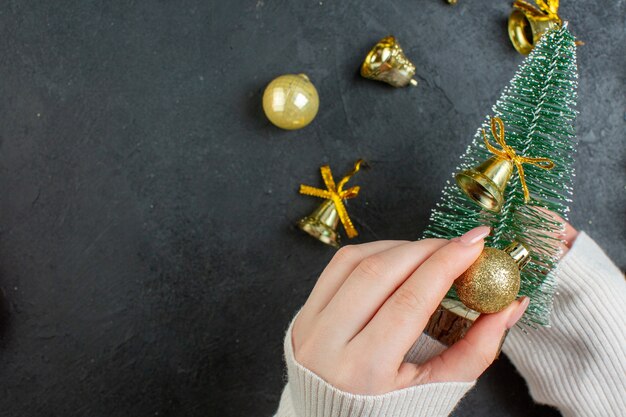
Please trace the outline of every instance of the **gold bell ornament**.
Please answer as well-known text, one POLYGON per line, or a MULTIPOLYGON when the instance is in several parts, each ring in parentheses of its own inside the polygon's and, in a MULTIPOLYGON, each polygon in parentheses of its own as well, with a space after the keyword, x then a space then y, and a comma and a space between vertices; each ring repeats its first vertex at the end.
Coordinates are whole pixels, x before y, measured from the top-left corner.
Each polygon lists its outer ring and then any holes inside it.
POLYGON ((515 300, 520 288, 520 272, 530 260, 530 253, 527 247, 518 242, 513 242, 503 250, 489 247, 485 247, 475 262, 453 283, 460 301, 467 307, 479 313, 494 313, 502 310, 515 300))
POLYGON ((396 40, 394 36, 387 36, 379 41, 371 50, 367 55, 361 67, 360 73, 363 77, 374 80, 385 82, 395 87, 403 87, 408 85, 417 86, 417 81, 412 78, 415 74, 416 68, 405 56, 402 49, 396 40))
POLYGON ((526 181, 523 164, 528 163, 547 170, 554 168, 554 164, 549 158, 535 158, 518 155, 515 150, 506 143, 504 125, 503 121, 498 117, 492 117, 491 122, 491 133, 501 147, 499 150, 490 143, 483 128, 483 136, 486 147, 494 155, 476 167, 462 171, 455 176, 456 181, 461 190, 472 200, 484 209, 496 213, 500 211, 504 203, 504 192, 515 165, 517 169, 524 194, 525 203, 530 200, 529 192, 526 181))
POLYGON ((305 74, 286 74, 278 77, 271 81, 266 88, 263 95, 263 109, 268 119, 275 125, 280 128, 288 130, 293 130, 302 128, 308 125, 315 117, 318 111, 319 105, 319 99, 317 90, 305 74))
POLYGON ((363 163, 363 160, 357 160, 353 169, 337 184, 335 184, 329 165, 321 166, 320 170, 323 180, 326 186, 326 190, 321 189, 301 184, 299 193, 326 199, 311 215, 305 217, 298 222, 298 227, 315 238, 328 245, 338 248, 340 245, 340 239, 337 230, 339 220, 343 224, 348 238, 352 238, 358 235, 358 234, 348 214, 343 201, 349 199, 357 197, 360 190, 360 186, 355 186, 344 190, 343 188, 350 178, 359 171, 363 163))
POLYGON ((513 45, 518 52, 524 55, 529 54, 544 33, 551 29, 561 27, 562 21, 558 14, 559 0, 535 0, 537 7, 523 0, 515 0, 513 4, 513 10, 510 15, 508 22, 508 31, 510 39, 513 45))

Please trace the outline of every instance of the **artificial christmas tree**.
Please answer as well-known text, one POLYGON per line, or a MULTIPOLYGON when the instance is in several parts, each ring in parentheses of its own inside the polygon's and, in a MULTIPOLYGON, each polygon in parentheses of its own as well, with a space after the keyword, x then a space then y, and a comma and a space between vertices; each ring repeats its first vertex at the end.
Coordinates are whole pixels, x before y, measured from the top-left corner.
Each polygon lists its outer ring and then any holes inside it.
MULTIPOLYGON (((525 60, 493 108, 493 117, 487 117, 463 156, 456 173, 469 171, 494 156, 494 150, 485 145, 484 131, 505 137, 505 143, 517 157, 553 162, 553 167, 530 163, 525 164, 522 170, 516 162, 507 186, 502 193, 501 207, 491 210, 473 200, 456 184, 450 181, 444 188, 442 200, 433 211, 424 237, 453 238, 480 224, 492 226, 492 234, 486 239, 486 246, 503 249, 512 241, 521 242, 530 252, 530 261, 521 272, 520 295, 530 296, 531 303, 521 322, 531 325, 548 325, 553 295, 555 290, 554 269, 559 258, 561 225, 549 212, 554 212, 566 219, 572 194, 573 166, 576 143, 574 126, 577 77, 575 40, 565 24, 561 28, 548 31, 525 60), (501 118, 500 131, 492 126, 492 119, 501 118)), ((447 342, 459 339, 467 325, 452 329, 456 325, 440 311, 433 316, 428 331, 435 336, 455 334, 447 342)), ((456 292, 453 288, 442 305, 452 307, 459 304, 456 292)), ((463 317, 474 318, 478 315, 468 309, 461 309, 463 317)))

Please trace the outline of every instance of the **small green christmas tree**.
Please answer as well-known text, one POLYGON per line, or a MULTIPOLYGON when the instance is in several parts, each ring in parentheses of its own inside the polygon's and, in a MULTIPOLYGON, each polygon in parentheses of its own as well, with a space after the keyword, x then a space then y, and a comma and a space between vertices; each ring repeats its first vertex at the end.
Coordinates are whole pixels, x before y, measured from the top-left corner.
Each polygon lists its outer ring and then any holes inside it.
MULTIPOLYGON (((493 108, 493 115, 502 119, 506 129, 506 141, 519 155, 548 157, 556 165, 552 170, 545 170, 529 164, 523 167, 531 199, 526 203, 518 171, 514 170, 505 193, 505 201, 499 214, 485 211, 467 197, 454 182, 449 181, 443 191, 442 200, 432 212, 429 225, 424 233, 425 237, 453 238, 478 225, 490 225, 493 229, 492 234, 487 240, 487 245, 502 249, 513 240, 521 241, 532 251, 531 261, 521 273, 520 295, 529 295, 531 303, 522 321, 527 324, 548 325, 555 284, 554 269, 560 254, 558 236, 562 226, 543 209, 549 210, 566 218, 571 200, 574 171, 573 166, 576 143, 574 124, 577 78, 575 39, 565 26, 546 33, 523 63, 493 108)), ((491 117, 487 117, 463 156, 456 172, 475 166, 493 155, 486 149, 481 130, 490 131, 489 125, 491 117)), ((458 299, 452 288, 447 297, 458 299)))

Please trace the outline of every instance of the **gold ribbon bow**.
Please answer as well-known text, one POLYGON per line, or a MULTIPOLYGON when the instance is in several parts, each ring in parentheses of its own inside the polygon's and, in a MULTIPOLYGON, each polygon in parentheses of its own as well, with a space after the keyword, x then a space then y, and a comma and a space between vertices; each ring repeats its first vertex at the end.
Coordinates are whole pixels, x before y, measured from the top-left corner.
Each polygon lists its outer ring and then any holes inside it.
POLYGON ((491 132, 496 141, 503 149, 496 149, 490 142, 483 128, 483 136, 487 149, 492 153, 500 157, 511 161, 516 167, 519 173, 520 181, 523 189, 525 202, 529 202, 529 191, 526 183, 523 164, 528 163, 543 169, 548 170, 552 169, 555 165, 553 161, 547 158, 536 158, 517 155, 515 150, 505 142, 504 122, 498 117, 491 118, 491 132))
POLYGON ((340 182, 336 186, 332 175, 331 168, 327 165, 320 167, 322 177, 327 189, 325 190, 301 184, 299 193, 325 199, 329 199, 333 201, 339 217, 346 231, 347 236, 350 238, 357 236, 358 234, 346 210, 343 200, 357 197, 360 187, 355 186, 343 191, 343 186, 347 183, 350 178, 359 171, 364 161, 360 158, 355 164, 353 170, 346 174, 340 182))
POLYGON ((542 21, 546 21, 550 20, 557 21, 560 25, 562 22, 558 14, 559 0, 535 0, 537 7, 523 0, 514 0, 513 7, 523 11, 537 20, 542 21))

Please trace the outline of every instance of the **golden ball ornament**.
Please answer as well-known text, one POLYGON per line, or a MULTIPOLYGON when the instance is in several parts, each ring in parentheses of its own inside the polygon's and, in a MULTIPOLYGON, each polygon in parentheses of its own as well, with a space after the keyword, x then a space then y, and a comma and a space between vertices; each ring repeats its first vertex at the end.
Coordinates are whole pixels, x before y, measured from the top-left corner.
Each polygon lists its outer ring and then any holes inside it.
POLYGON ((305 74, 288 74, 277 77, 269 83, 264 92, 263 99, 263 109, 268 119, 275 125, 280 128, 288 130, 293 130, 302 128, 308 125, 315 117, 318 111, 319 105, 319 97, 316 88, 305 74))
POLYGON ((515 300, 520 288, 520 270, 518 265, 511 255, 502 250, 486 247, 476 261, 454 282, 454 286, 461 302, 469 308, 481 313, 494 313, 502 310, 515 300))

